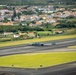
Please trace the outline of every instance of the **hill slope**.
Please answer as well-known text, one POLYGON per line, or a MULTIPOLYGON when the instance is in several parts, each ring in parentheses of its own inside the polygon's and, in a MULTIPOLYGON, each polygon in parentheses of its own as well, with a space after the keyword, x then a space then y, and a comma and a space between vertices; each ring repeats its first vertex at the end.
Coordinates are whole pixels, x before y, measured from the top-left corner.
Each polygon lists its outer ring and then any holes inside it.
POLYGON ((49 2, 76 2, 76 0, 0 0, 0 4, 17 4, 15 3, 22 4, 20 3, 25 4, 29 4, 27 3, 33 4, 34 3, 38 4, 41 3, 39 4, 45 3, 45 4, 49 2))

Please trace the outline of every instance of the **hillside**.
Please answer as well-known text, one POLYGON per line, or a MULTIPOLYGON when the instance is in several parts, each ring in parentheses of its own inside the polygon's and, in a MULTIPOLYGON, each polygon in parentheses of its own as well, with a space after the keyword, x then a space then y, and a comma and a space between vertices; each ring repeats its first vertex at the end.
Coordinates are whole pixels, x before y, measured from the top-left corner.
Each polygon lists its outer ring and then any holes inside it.
POLYGON ((52 3, 56 3, 61 2, 66 3, 66 2, 70 3, 74 2, 72 3, 76 2, 76 0, 0 0, 0 4, 43 4, 52 3))

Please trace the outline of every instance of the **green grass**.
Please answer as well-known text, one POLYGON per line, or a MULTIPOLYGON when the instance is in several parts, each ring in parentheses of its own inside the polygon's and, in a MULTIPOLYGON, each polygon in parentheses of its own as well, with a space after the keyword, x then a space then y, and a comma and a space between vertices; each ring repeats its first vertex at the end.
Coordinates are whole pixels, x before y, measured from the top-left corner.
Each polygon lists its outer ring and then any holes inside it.
POLYGON ((69 35, 61 35, 57 36, 59 35, 55 36, 50 36, 41 38, 37 38, 24 40, 14 41, 4 42, 0 42, 0 47, 11 46, 16 45, 25 44, 29 42, 31 43, 34 42, 40 42, 47 41, 56 40, 65 39, 72 38, 76 38, 76 34, 72 35, 73 34, 69 35))
POLYGON ((0 42, 11 41, 11 38, 0 38, 0 42))
POLYGON ((36 33, 41 34, 41 33, 44 34, 49 34, 47 33, 52 34, 52 32, 50 31, 39 31, 36 33))
POLYGON ((37 34, 39 34, 41 36, 47 36, 48 34, 51 35, 53 33, 50 31, 38 31, 37 34))
POLYGON ((67 23, 68 22, 76 21, 76 18, 71 18, 73 19, 67 19, 67 23))
POLYGON ((76 52, 52 52, 48 53, 49 52, 45 53, 36 53, 24 54, 20 54, 8 56, 0 57, 0 66, 11 67, 13 66, 11 65, 15 65, 12 67, 25 68, 40 68, 40 64, 41 65, 44 67, 52 66, 65 63, 69 62, 76 61, 76 52))
POLYGON ((75 46, 70 46, 67 48, 76 48, 76 44, 75 46))

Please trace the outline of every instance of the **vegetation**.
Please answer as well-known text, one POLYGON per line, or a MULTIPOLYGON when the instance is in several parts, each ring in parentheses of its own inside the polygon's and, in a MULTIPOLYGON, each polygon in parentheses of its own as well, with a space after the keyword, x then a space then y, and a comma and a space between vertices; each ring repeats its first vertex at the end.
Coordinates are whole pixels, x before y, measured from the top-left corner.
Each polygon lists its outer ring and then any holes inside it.
POLYGON ((67 22, 76 22, 76 18, 72 17, 74 18, 71 18, 67 19, 67 22))
POLYGON ((31 11, 22 11, 22 14, 27 15, 31 15, 36 13, 32 11, 31 11))
POLYGON ((0 38, 0 42, 12 41, 11 40, 11 38, 0 38))
POLYGON ((11 20, 14 21, 14 18, 17 16, 15 8, 13 6, 13 14, 11 20))
POLYGON ((5 32, 12 32, 25 31, 44 31, 44 29, 43 28, 35 27, 23 26, 19 25, 17 26, 0 26, 0 33, 5 32))
POLYGON ((70 46, 67 48, 76 48, 76 46, 70 46))
POLYGON ((70 18, 66 20, 62 20, 58 21, 61 23, 59 24, 55 27, 60 28, 76 28, 76 18, 70 18))
MULTIPOLYGON (((58 21, 61 23, 55 26, 52 25, 48 23, 44 24, 44 22, 42 25, 34 27, 30 27, 28 22, 26 25, 22 25, 22 23, 18 24, 19 25, 9 26, 0 26, 0 33, 5 32, 12 32, 25 31, 23 32, 28 31, 51 31, 51 33, 53 29, 58 28, 76 28, 76 20, 75 22, 76 18, 70 18, 66 20, 62 20, 58 21)), ((17 15, 14 8, 14 13, 12 17, 12 21, 14 21, 14 19, 16 16, 21 17, 19 16, 20 14, 21 13, 18 14, 17 15)), ((8 19, 6 18, 5 17, 4 22, 8 22, 8 19)), ((31 22, 29 23, 36 23, 33 21, 31 22)))
POLYGON ((30 0, 32 1, 28 0, 6 0, 8 1, 4 0, 1 0, 0 3, 0 4, 4 4, 13 5, 18 5, 29 4, 29 5, 36 4, 46 4, 47 2, 47 0, 42 0, 44 1, 38 0, 30 0))
POLYGON ((41 37, 42 36, 49 36, 53 34, 51 31, 39 31, 38 30, 37 35, 41 37))
POLYGON ((42 4, 53 3, 57 3, 57 5, 60 1, 61 4, 66 4, 67 5, 71 4, 71 5, 75 4, 75 0, 68 0, 70 1, 66 0, 6 0, 8 1, 4 0, 0 0, 0 4, 4 4, 13 5, 17 5, 30 4, 28 5, 36 4, 37 5, 42 4))
POLYGON ((76 61, 76 52, 51 52, 47 53, 37 53, 25 54, 21 54, 8 56, 0 57, 0 66, 10 67, 14 67, 27 68, 38 68, 52 66, 65 63, 69 62, 76 61))

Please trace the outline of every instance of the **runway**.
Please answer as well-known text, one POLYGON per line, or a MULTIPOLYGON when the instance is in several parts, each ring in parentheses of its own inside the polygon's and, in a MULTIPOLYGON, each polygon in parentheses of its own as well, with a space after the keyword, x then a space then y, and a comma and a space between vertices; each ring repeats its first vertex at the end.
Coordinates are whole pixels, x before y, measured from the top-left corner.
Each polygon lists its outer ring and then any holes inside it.
MULTIPOLYGON (((26 44, 24 45, 15 46, 9 47, 0 48, 0 57, 3 56, 11 55, 14 54, 29 53, 39 52, 52 51, 50 52, 54 51, 57 52, 57 51, 61 52, 60 51, 64 52, 69 51, 74 51, 75 53, 76 49, 71 49, 73 50, 66 48, 69 46, 71 46, 76 45, 76 38, 72 38, 74 39, 59 40, 55 41, 43 42, 45 46, 27 46, 26 44), (52 42, 55 42, 57 44, 55 45, 51 45, 52 42)), ((13 68, 5 67, 0 67, 0 75, 5 75, 2 73, 9 73, 6 75, 76 75, 76 61, 72 61, 72 62, 62 64, 54 66, 43 68, 29 69, 17 68, 11 67, 13 68)))
MULTIPOLYGON (((41 51, 45 51, 50 50, 50 51, 54 49, 65 48, 69 46, 71 46, 76 45, 76 39, 74 37, 73 39, 69 39, 65 40, 54 41, 44 42, 44 46, 30 46, 25 44, 25 45, 16 46, 8 47, 0 48, 0 56, 10 55, 15 54, 27 53, 31 53, 41 51), (53 45, 50 43, 55 42, 56 44, 57 45, 53 45)), ((64 49, 64 51, 65 51, 65 50, 64 49)))

